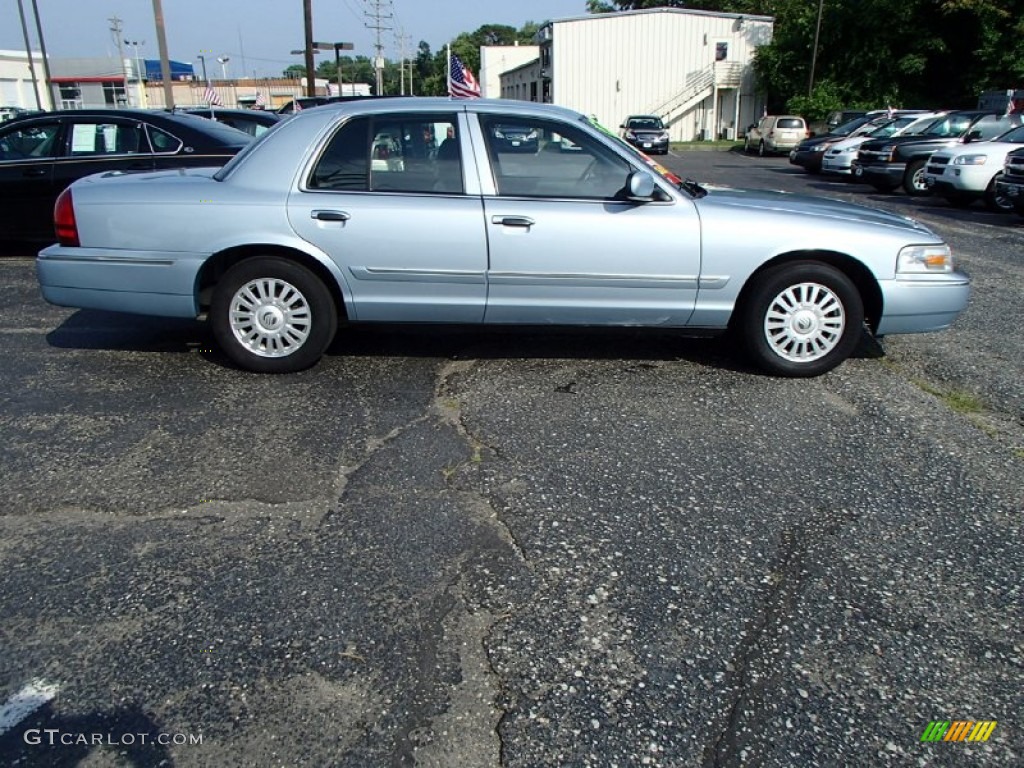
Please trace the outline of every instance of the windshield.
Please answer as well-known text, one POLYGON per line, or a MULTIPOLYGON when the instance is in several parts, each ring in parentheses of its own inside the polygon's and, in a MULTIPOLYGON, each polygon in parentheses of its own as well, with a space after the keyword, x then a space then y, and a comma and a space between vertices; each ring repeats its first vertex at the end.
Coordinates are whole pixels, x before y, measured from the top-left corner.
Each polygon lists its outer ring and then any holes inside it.
POLYGON ((996 140, 1000 142, 1013 143, 1020 143, 1024 144, 1024 126, 1018 126, 999 136, 996 140))
POLYGON ((963 134, 970 124, 972 117, 965 115, 952 115, 942 117, 932 123, 927 129, 923 131, 922 135, 944 138, 949 138, 958 137, 963 134))
POLYGON ((915 122, 915 118, 909 117, 905 117, 888 121, 868 134, 871 137, 882 138, 891 136, 915 122))
POLYGON ((636 130, 662 130, 664 126, 660 118, 655 116, 647 117, 632 118, 627 121, 626 128, 636 130))
POLYGON ((831 131, 832 134, 842 136, 848 136, 854 131, 868 123, 872 119, 865 116, 863 116, 851 120, 838 126, 831 131))

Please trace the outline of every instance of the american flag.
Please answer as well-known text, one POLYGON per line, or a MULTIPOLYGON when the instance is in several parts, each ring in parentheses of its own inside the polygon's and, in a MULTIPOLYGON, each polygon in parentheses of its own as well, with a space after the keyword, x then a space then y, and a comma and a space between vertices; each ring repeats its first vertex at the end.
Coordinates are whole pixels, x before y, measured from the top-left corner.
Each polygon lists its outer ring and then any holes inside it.
POLYGON ((205 91, 204 98, 207 104, 211 106, 224 106, 218 95, 211 85, 208 84, 205 91))
POLYGON ((452 53, 450 59, 450 70, 448 88, 450 96, 456 98, 480 98, 480 88, 469 68, 464 65, 456 54, 452 53))
POLYGON ((255 99, 254 105, 256 109, 263 109, 266 105, 266 99, 263 91, 257 91, 255 99))

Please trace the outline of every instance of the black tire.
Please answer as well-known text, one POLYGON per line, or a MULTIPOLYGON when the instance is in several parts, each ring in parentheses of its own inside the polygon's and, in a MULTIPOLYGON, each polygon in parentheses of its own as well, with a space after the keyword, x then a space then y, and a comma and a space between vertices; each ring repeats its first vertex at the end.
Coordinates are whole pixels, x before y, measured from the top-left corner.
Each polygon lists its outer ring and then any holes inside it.
POLYGON ((746 347, 754 362, 769 373, 796 378, 817 376, 831 370, 847 359, 856 347, 863 331, 864 311, 861 296, 849 278, 836 268, 818 262, 801 261, 770 268, 758 276, 740 311, 741 326, 746 347), (771 328, 767 327, 769 312, 776 317, 771 328))
POLYGON ((990 211, 998 213, 1011 213, 1014 209, 1014 203, 1008 198, 997 193, 996 182, 1002 174, 1000 171, 990 182, 984 194, 984 201, 986 206, 990 211))
POLYGON ((905 170, 902 185, 905 192, 912 197, 923 197, 931 194, 931 190, 924 184, 924 170, 926 162, 924 158, 909 162, 905 170))
POLYGON ((766 157, 767 153, 764 141, 760 140, 758 147, 758 155, 761 157, 766 157))
POLYGON ((252 257, 230 268, 215 287, 209 316, 214 336, 225 354, 241 368, 258 373, 289 373, 305 369, 315 364, 322 356, 337 331, 337 309, 329 290, 317 276, 301 265, 282 257, 252 257), (240 320, 233 329, 231 320, 233 306, 247 313, 251 310, 251 322, 240 320), (249 299, 238 296, 246 286, 250 289, 249 299), (257 317, 265 310, 266 326, 257 317), (252 333, 252 338, 247 342, 240 337, 252 333))

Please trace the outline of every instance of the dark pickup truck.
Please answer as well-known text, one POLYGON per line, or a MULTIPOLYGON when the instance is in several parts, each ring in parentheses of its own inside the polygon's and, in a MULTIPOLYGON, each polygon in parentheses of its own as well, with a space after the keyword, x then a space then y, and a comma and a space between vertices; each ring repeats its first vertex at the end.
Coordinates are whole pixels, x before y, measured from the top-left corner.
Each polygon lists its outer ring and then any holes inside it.
POLYGON ((870 184, 880 191, 889 192, 900 186, 911 196, 924 196, 931 193, 924 180, 924 170, 927 159, 937 149, 965 142, 992 139, 1017 124, 1011 118, 989 111, 966 110, 951 112, 939 118, 920 134, 871 140, 861 145, 853 171, 853 179, 870 184))
POLYGON ((1014 209, 1019 215, 1024 216, 1024 148, 1011 151, 1007 156, 1004 165, 1002 175, 996 177, 996 195, 1012 202, 1014 209))

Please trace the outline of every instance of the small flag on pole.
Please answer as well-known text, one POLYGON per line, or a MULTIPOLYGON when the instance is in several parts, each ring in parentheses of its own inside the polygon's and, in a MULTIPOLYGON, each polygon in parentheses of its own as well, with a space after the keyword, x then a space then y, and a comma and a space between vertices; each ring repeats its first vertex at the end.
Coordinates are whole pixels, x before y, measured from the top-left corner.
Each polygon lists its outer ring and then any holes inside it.
POLYGON ((266 105, 266 99, 263 91, 257 91, 255 99, 254 105, 256 109, 264 109, 266 105))
POLYGON ((218 95, 211 85, 208 84, 205 91, 204 98, 207 104, 211 106, 223 106, 223 105, 218 95))
POLYGON ((481 94, 480 88, 469 68, 465 66, 456 54, 452 53, 450 57, 450 68, 448 82, 449 96, 456 98, 479 98, 481 94))

